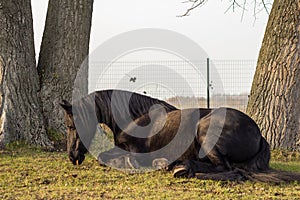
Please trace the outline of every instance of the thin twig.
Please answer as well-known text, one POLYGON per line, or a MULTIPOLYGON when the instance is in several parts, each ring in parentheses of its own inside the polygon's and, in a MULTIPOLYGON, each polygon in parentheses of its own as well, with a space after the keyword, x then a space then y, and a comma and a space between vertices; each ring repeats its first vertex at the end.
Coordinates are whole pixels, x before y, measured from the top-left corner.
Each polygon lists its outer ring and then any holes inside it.
POLYGON ((181 17, 188 16, 190 12, 198 7, 202 6, 203 5, 204 5, 207 0, 188 0, 190 1, 186 1, 182 3, 193 2, 192 6, 188 9, 187 10, 184 14, 178 16, 176 17, 181 17))
POLYGON ((243 11, 242 12, 241 21, 243 21, 244 14, 246 9, 246 1, 248 0, 244 0, 243 9, 242 8, 243 11))
POLYGON ((256 11, 257 7, 257 3, 256 0, 254 2, 254 11, 253 9, 254 13, 253 12, 254 16, 254 23, 253 21, 254 25, 257 19, 256 11))
POLYGON ((262 0, 262 3, 265 9, 265 10, 269 16, 269 11, 267 7, 267 3, 266 5, 265 0, 262 0))

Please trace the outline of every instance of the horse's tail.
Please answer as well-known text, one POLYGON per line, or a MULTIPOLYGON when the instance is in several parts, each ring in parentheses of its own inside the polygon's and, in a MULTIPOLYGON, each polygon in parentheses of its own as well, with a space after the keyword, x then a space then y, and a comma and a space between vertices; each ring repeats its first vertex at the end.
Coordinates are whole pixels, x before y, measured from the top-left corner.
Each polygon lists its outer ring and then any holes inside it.
POLYGON ((269 145, 266 140, 262 137, 260 144, 260 149, 258 153, 250 160, 246 162, 235 165, 235 169, 231 171, 224 171, 226 172, 200 174, 199 173, 197 177, 201 179, 224 180, 244 181, 248 180, 256 182, 271 182, 275 183, 288 182, 297 181, 300 183, 300 173, 282 171, 278 170, 270 169, 269 167, 270 153, 270 149, 269 145))
POLYGON ((264 171, 258 172, 259 171, 253 172, 237 168, 233 169, 235 170, 222 172, 214 173, 197 173, 196 177, 203 180, 208 180, 229 181, 236 181, 240 182, 245 181, 260 182, 275 183, 279 183, 292 182, 296 181, 300 183, 300 173, 282 171, 270 169, 264 171))
POLYGON ((253 158, 248 161, 247 161, 240 166, 238 166, 248 171, 264 171, 269 169, 270 153, 270 147, 268 143, 263 136, 262 138, 261 136, 260 147, 260 148, 258 152, 253 158))

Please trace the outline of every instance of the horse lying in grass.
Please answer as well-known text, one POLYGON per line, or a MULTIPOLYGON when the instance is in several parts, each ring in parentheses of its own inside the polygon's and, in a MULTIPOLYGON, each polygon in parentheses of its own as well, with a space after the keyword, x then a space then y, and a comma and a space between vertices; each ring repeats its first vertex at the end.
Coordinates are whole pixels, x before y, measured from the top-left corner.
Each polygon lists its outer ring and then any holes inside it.
POLYGON ((168 169, 174 169, 174 175, 179 176, 194 177, 197 172, 207 173, 216 172, 229 171, 237 167, 249 171, 260 171, 268 169, 270 154, 269 145, 261 135, 259 128, 253 120, 243 113, 237 110, 229 108, 219 108, 214 110, 206 109, 190 109, 176 110, 166 113, 167 116, 161 115, 152 115, 152 118, 147 114, 130 123, 127 128, 120 133, 117 140, 120 145, 110 150, 99 155, 99 160, 106 164, 111 159, 116 159, 121 156, 129 155, 134 162, 136 167, 140 166, 148 166, 158 159, 162 157, 169 161, 168 169), (148 124, 150 120, 157 122, 151 126, 146 133, 143 133, 144 129, 138 130, 148 124), (158 130, 157 126, 161 127, 160 123, 164 126, 158 130))
MULTIPOLYGON (((69 157, 73 164, 81 164, 95 134, 97 124, 104 123, 113 131, 115 147, 99 155, 99 162, 113 165, 117 163, 126 166, 124 159, 131 168, 138 168, 151 165, 162 158, 176 177, 195 177, 197 172, 204 173, 198 178, 224 180, 250 179, 255 176, 248 174, 252 172, 256 173, 269 171, 270 154, 269 145, 261 135, 260 131, 256 124, 251 118, 237 110, 226 108, 222 108, 214 110, 206 109, 189 109, 179 110, 163 101, 131 92, 116 90, 107 90, 95 92, 76 102, 72 105, 65 101, 60 105, 65 109, 65 120, 68 131, 67 140, 69 157), (149 112, 154 105, 159 105, 158 110, 164 109, 165 116, 157 112, 151 116, 149 112), (148 127, 147 131, 139 131, 139 127, 148 127)), ((267 181, 276 179, 277 174, 260 180, 267 181)), ((290 176, 281 179, 289 180, 290 176)))

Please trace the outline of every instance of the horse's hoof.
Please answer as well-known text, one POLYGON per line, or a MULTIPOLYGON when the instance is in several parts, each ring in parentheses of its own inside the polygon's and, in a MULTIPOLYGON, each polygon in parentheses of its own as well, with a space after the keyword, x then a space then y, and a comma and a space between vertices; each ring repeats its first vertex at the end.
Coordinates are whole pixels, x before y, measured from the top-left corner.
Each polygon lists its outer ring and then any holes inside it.
POLYGON ((187 167, 183 165, 180 165, 176 166, 173 170, 173 176, 176 178, 180 178, 182 177, 187 178, 189 173, 187 168, 185 168, 187 167))
POLYGON ((125 164, 125 168, 128 169, 139 169, 140 167, 140 166, 136 160, 129 156, 125 156, 124 158, 125 164))
POLYGON ((100 155, 99 155, 97 160, 100 166, 108 166, 106 164, 102 159, 100 155))
POLYGON ((165 158, 156 158, 158 159, 154 159, 152 162, 152 167, 157 170, 166 169, 167 169, 168 165, 169 165, 169 161, 165 158))

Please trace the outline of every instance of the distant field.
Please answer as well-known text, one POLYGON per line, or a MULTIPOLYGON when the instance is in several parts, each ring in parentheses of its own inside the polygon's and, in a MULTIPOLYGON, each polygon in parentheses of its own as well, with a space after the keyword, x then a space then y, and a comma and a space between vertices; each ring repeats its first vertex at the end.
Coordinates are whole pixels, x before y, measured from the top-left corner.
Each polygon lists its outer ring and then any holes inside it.
MULTIPOLYGON (((240 94, 238 95, 213 95, 210 99, 210 107, 212 108, 225 107, 229 107, 237 109, 245 113, 248 101, 248 94, 240 94)), ((198 97, 195 99, 190 98, 192 97, 185 97, 178 96, 166 99, 165 100, 165 101, 177 107, 182 109, 184 108, 188 108, 195 107, 192 102, 197 102, 197 107, 207 108, 207 99, 203 97, 198 97), (178 98, 179 99, 181 100, 179 102, 178 98)))
MULTIPOLYGON (((17 147, 4 151, 0 151, 0 199, 22 199, 26 200, 33 199, 300 199, 300 184, 296 183, 286 184, 274 184, 245 182, 245 183, 213 181, 206 181, 194 179, 179 179, 173 178, 169 172, 158 171, 141 174, 128 174, 106 167, 99 166, 95 159, 89 155, 81 166, 73 166, 69 161, 65 152, 46 152, 32 148, 25 148, 17 147)), ((271 167, 278 169, 300 172, 300 159, 299 154, 281 151, 273 151, 271 167)))

